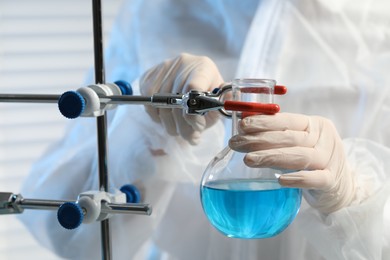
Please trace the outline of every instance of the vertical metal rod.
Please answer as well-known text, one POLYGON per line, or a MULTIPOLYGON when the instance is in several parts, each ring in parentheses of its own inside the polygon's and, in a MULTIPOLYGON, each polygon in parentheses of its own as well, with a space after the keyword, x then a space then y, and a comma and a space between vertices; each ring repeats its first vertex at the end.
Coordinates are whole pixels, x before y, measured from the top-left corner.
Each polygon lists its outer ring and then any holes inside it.
POLYGON ((99 0, 93 0, 93 26, 94 48, 94 59, 95 67, 94 65, 95 73, 95 82, 98 83, 104 84, 105 82, 104 62, 103 45, 103 37, 102 33, 103 29, 102 18, 102 14, 101 1, 99 0))
MULTIPOLYGON (((92 0, 93 18, 94 53, 95 82, 98 84, 104 84, 105 82, 104 62, 103 43, 103 36, 102 15, 101 0, 92 0)), ((109 183, 107 161, 107 132, 106 115, 104 112, 104 115, 97 117, 97 134, 98 150, 99 172, 99 190, 104 191, 108 191, 109 183)), ((109 219, 101 221, 101 237, 102 259, 109 260, 112 258, 109 219)))
MULTIPOLYGON (((108 177, 107 156, 107 142, 106 138, 107 134, 106 131, 107 127, 106 122, 106 114, 97 118, 98 141, 99 175, 99 191, 108 191, 108 187, 109 181, 108 177)), ((112 256, 110 227, 108 218, 101 221, 101 244, 102 260, 111 260, 112 256)))
POLYGON ((107 145, 107 133, 106 129, 107 129, 106 115, 104 113, 104 115, 97 117, 97 134, 98 150, 99 172, 99 190, 102 191, 108 191, 109 178, 108 177, 108 164, 107 160, 108 160, 107 156, 108 152, 107 145))

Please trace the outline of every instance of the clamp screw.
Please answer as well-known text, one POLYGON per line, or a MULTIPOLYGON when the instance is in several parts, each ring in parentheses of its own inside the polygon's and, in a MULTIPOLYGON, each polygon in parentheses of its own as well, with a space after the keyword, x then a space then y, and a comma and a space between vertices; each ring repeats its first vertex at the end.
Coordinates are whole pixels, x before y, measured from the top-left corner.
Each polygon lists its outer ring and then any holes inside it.
POLYGON ((72 119, 79 117, 83 112, 85 109, 86 103, 82 95, 79 93, 75 91, 67 91, 61 95, 58 101, 58 106, 61 113, 61 114, 67 118, 72 119))
POLYGON ((195 99, 190 99, 189 102, 190 105, 196 105, 197 104, 197 100, 195 99))
POLYGON ((139 203, 141 199, 141 195, 139 190, 138 190, 136 186, 129 184, 125 185, 120 188, 120 191, 126 194, 126 199, 127 203, 139 203))
POLYGON ((60 224, 65 228, 71 230, 69 229, 74 229, 80 226, 83 220, 84 214, 83 215, 83 210, 81 208, 77 203, 73 202, 66 202, 60 206, 57 213, 57 218, 60 224))
POLYGON ((123 80, 117 80, 119 81, 115 81, 114 84, 116 84, 120 89, 123 95, 133 95, 133 91, 131 85, 127 82, 123 80))

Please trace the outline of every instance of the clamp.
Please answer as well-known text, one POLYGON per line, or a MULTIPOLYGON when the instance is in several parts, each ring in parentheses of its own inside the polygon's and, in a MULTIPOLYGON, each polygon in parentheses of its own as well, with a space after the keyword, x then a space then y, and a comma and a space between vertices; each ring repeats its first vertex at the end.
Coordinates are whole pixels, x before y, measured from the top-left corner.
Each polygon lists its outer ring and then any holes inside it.
POLYGON ((102 221, 109 218, 114 214, 127 214, 150 215, 153 209, 147 204, 140 203, 140 191, 133 185, 129 184, 123 186, 113 194, 103 191, 89 191, 81 193, 76 201, 67 200, 27 199, 20 194, 16 194, 9 192, 0 192, 0 215, 11 214, 20 214, 26 209, 53 210, 57 210, 57 219, 61 226, 67 229, 74 229, 80 226, 82 223, 87 224, 96 221, 102 221))
MULTIPOLYGON (((131 85, 123 81, 118 81, 114 83, 92 85, 80 88, 76 91, 70 91, 66 92, 59 97, 58 102, 59 110, 65 117, 73 119, 80 116, 87 117, 94 117, 102 115, 105 110, 114 108, 119 104, 137 104, 148 105, 159 108, 173 108, 184 109, 187 114, 202 115, 208 112, 217 110, 223 115, 227 117, 231 117, 230 111, 236 111, 260 114, 274 114, 280 111, 280 107, 276 104, 237 101, 229 100, 224 100, 225 93, 232 90, 232 85, 228 84, 221 88, 217 88, 210 92, 204 92, 192 90, 187 93, 169 94, 160 93, 149 96, 132 96, 131 85)), ((243 89, 242 92, 247 90, 250 93, 268 93, 269 89, 264 87, 243 89)), ((287 88, 283 86, 277 85, 274 89, 274 94, 282 95, 287 92, 287 88)))

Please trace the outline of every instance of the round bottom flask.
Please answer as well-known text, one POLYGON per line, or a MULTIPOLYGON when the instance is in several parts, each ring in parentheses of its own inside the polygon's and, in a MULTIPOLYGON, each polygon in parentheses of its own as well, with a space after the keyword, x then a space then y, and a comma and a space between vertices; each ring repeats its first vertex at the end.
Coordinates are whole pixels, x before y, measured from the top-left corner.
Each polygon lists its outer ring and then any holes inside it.
MULTIPOLYGON (((274 236, 285 230, 294 219, 299 210, 301 203, 302 194, 300 189, 282 187, 278 182, 278 177, 288 172, 282 169, 266 168, 251 168, 245 165, 243 161, 245 154, 234 151, 227 146, 211 161, 203 174, 200 191, 203 209, 209 221, 215 228, 228 237, 247 239, 266 238, 274 236)), ((250 102, 273 103, 273 90, 276 82, 272 80, 248 79, 233 80, 233 100, 250 102)), ((232 131, 234 136, 237 132, 237 123, 242 114, 237 112, 233 112, 232 119, 232 131)))

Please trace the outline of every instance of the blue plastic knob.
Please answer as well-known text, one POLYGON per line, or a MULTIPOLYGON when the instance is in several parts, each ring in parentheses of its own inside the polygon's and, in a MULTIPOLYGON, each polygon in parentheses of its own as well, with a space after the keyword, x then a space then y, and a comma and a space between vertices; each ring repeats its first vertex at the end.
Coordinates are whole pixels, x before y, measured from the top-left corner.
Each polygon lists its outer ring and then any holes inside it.
POLYGON ((81 94, 75 91, 68 91, 64 93, 63 93, 59 99, 58 102, 58 106, 61 113, 61 114, 67 118, 72 119, 79 117, 83 112, 85 109, 86 104, 85 100, 81 94))
POLYGON ((83 212, 80 206, 74 202, 66 202, 60 206, 57 213, 57 218, 62 227, 63 227, 67 229, 74 229, 80 226, 83 220, 84 216, 83 212))
POLYGON ((126 194, 126 199, 127 203, 139 203, 141 199, 141 195, 140 192, 136 186, 129 184, 125 185, 120 188, 120 191, 126 194))
POLYGON ((113 82, 120 88, 123 95, 133 95, 133 91, 131 86, 132 85, 127 82, 122 80, 118 80, 118 81, 113 82))

